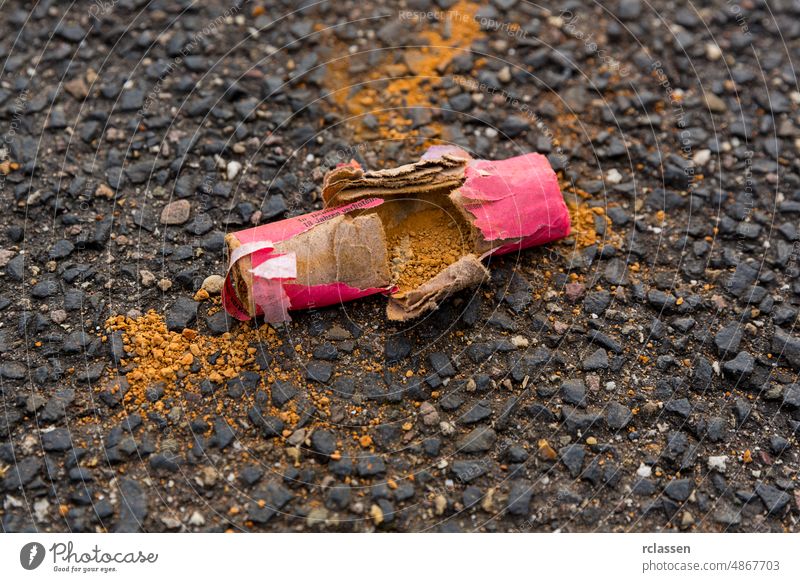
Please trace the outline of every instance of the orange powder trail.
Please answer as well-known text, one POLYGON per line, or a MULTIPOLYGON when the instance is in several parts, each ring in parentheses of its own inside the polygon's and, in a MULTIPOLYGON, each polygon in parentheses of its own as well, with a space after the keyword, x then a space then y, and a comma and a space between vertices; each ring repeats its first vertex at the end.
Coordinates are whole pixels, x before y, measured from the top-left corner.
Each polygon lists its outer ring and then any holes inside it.
MULTIPOLYGON (((452 59, 469 48, 472 42, 483 35, 475 16, 479 6, 466 0, 460 0, 438 21, 423 22, 424 30, 418 32, 419 44, 427 45, 386 51, 382 62, 363 78, 351 78, 348 73, 350 59, 339 59, 331 62, 328 66, 327 82, 333 101, 342 112, 352 118, 348 123, 356 139, 372 139, 383 140, 406 139, 417 136, 418 132, 410 128, 412 120, 406 117, 409 107, 437 107, 438 100, 433 98, 435 91, 439 92, 441 100, 447 99, 439 89, 439 79, 452 59), (363 125, 363 116, 371 113, 377 120, 377 130, 372 130, 363 125), (352 85, 368 81, 377 81, 364 86, 352 95, 352 85), (376 87, 378 81, 389 78, 388 84, 382 88, 376 87), (394 61, 398 51, 402 51, 402 63, 394 61)), ((434 121, 425 127, 431 135, 442 136, 442 126, 434 121)), ((409 27, 415 22, 409 19, 409 27)))

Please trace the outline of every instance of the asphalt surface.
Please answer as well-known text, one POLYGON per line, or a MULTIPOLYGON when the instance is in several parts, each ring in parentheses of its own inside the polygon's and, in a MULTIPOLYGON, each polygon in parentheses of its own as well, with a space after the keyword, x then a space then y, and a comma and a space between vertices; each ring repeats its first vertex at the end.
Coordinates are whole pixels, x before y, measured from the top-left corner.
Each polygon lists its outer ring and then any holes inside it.
POLYGON ((5 532, 22 531, 797 531, 800 416, 800 331, 797 327, 800 194, 797 59, 800 42, 800 8, 790 2, 565 2, 556 10, 520 0, 371 2, 100 1, 93 2, 4 2, 0 38, 0 355, 0 522, 5 532), (448 300, 434 313, 404 326, 386 321, 383 297, 293 315, 292 323, 274 328, 227 320, 215 292, 197 295, 208 276, 225 274, 224 233, 321 208, 321 178, 334 164, 354 158, 375 169, 415 161, 428 144, 457 144, 478 158, 501 159, 536 150, 549 155, 573 211, 573 236, 561 242, 492 260, 490 282, 448 300), (171 346, 194 351, 195 371, 150 382, 171 346))

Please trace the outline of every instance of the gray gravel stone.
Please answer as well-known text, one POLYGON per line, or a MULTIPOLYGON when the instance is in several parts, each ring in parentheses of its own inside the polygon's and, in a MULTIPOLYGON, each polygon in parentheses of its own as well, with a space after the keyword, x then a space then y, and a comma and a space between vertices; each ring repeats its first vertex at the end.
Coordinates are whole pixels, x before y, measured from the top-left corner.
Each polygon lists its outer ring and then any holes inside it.
POLYGON ((468 483, 485 474, 488 469, 486 460, 470 461, 459 460, 453 462, 451 466, 452 471, 456 478, 461 483, 468 483))
POLYGON ((560 391, 562 400, 567 403, 582 407, 586 407, 586 388, 583 380, 575 379, 568 379, 563 382, 560 391))
POLYGON ((179 297, 175 303, 171 306, 167 312, 166 319, 167 328, 171 331, 181 332, 184 328, 190 328, 196 322, 198 305, 194 300, 186 297, 179 297))
POLYGON ((533 486, 530 481, 523 479, 513 481, 509 494, 507 510, 510 515, 519 516, 528 516, 530 503, 533 493, 533 486))
POLYGON ((577 478, 580 474, 582 470, 585 456, 585 452, 583 446, 578 444, 571 444, 559 449, 559 456, 562 462, 567 468, 572 478, 577 478))
POLYGON ((459 451, 465 453, 476 453, 490 450, 496 441, 497 437, 496 432, 492 429, 488 427, 477 427, 459 440, 457 446, 459 451))
POLYGON ((72 446, 70 430, 64 427, 59 427, 47 432, 43 432, 41 436, 42 447, 45 451, 52 452, 61 452, 69 450, 72 446))
POLYGON ((140 486, 138 482, 130 478, 122 478, 119 482, 119 500, 120 512, 119 519, 114 531, 120 533, 133 533, 142 531, 144 522, 148 514, 147 499, 144 489, 140 486))
POLYGON ((733 356, 738 350, 742 337, 741 327, 737 322, 721 328, 714 337, 715 346, 719 355, 724 358, 728 356, 733 356))
POLYGON ((311 381, 317 382, 321 384, 326 384, 330 379, 333 373, 333 366, 330 362, 315 360, 311 360, 306 367, 306 378, 311 381))
POLYGON ((314 451, 324 456, 329 457, 336 449, 336 437, 331 431, 323 430, 316 430, 311 437, 311 446, 314 451))
POLYGON ((800 385, 796 384, 791 384, 786 386, 783 392, 783 406, 793 409, 800 409, 800 385))
POLYGON ((460 417, 459 421, 463 424, 473 424, 484 420, 490 417, 492 413, 492 411, 488 401, 482 400, 477 403, 464 414, 460 417))
POLYGON ((768 514, 773 515, 782 515, 789 505, 791 498, 789 494, 774 487, 760 482, 756 487, 755 491, 766 507, 768 514))
POLYGON ((674 500, 680 502, 686 501, 694 488, 693 482, 689 479, 675 479, 666 484, 664 491, 665 495, 674 500))
POLYGON ((590 371, 603 370, 609 368, 609 362, 608 355, 605 349, 599 348, 582 361, 582 369, 586 371, 590 371))
POLYGON ((20 380, 26 378, 28 374, 28 369, 24 364, 12 361, 10 362, 6 362, 0 365, 0 377, 12 380, 20 380))
POLYGON ((780 328, 775 328, 771 350, 774 355, 786 359, 794 370, 800 370, 800 339, 790 335, 780 328))
POLYGON ((630 409, 623 405, 617 402, 612 402, 607 406, 606 419, 607 424, 611 430, 620 430, 626 427, 634 417, 630 409))
POLYGON ((729 375, 738 378, 748 377, 754 370, 755 359, 752 355, 745 351, 740 351, 734 359, 728 361, 723 364, 723 371, 729 375))

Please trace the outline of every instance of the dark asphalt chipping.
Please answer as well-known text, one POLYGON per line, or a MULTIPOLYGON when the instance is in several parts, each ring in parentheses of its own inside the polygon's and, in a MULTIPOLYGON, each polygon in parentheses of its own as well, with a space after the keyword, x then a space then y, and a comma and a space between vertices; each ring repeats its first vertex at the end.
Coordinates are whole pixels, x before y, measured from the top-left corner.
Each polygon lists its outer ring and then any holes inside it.
POLYGON ((0 483, 3 531, 368 531, 797 531, 800 335, 796 322, 800 283, 796 248, 800 207, 798 89, 794 66, 800 47, 800 9, 788 3, 688 3, 645 2, 574 3, 560 15, 520 0, 483 2, 476 16, 484 31, 424 85, 427 103, 402 112, 410 122, 393 135, 357 141, 355 128, 377 129, 379 101, 354 118, 329 94, 334 82, 357 88, 392 55, 393 75, 414 74, 406 46, 426 42, 422 31, 444 27, 464 5, 416 0, 412 9, 434 17, 401 15, 394 2, 324 3, 307 10, 290 1, 256 4, 121 1, 6 5, 0 28, 0 183, 5 211, 0 218, 0 483), (126 358, 120 334, 108 334, 104 323, 112 315, 160 311, 174 330, 189 326, 217 337, 242 325, 192 299, 208 275, 224 273, 223 234, 318 208, 323 172, 352 156, 373 169, 416 160, 426 141, 457 144, 479 158, 500 159, 535 150, 549 155, 568 198, 594 209, 595 245, 577 247, 581 233, 561 243, 490 261, 491 281, 445 302, 439 310, 402 328, 386 321, 381 297, 300 314, 279 330, 285 350, 259 350, 254 367, 226 385, 203 382, 180 398, 154 384, 146 397, 170 412, 137 411, 124 403, 126 358), (264 384, 260 380, 273 365, 298 372, 299 381, 264 384), (306 382, 330 393, 329 417, 306 398, 306 382), (347 77, 332 79, 330 61, 348 58, 347 77), (291 423, 265 412, 270 406, 293 413, 291 423))

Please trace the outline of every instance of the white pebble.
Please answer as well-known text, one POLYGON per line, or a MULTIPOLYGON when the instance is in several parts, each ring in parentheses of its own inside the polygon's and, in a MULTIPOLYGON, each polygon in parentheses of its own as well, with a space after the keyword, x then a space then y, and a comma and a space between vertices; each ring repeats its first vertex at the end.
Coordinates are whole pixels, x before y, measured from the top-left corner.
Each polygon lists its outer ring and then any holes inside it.
POLYGON ((227 173, 227 179, 230 181, 234 180, 241 170, 242 166, 240 162, 234 161, 228 162, 226 171, 227 173))
POLYGON ((0 249, 0 268, 4 268, 16 254, 14 251, 6 249, 0 249))
POLYGON ((694 163, 700 166, 704 166, 708 163, 711 158, 711 151, 708 149, 701 149, 694 154, 693 159, 694 163))
POLYGON ((507 83, 512 79, 511 75, 510 70, 508 66, 504 66, 498 73, 498 80, 503 83, 507 83))
POLYGON ((50 313, 50 317, 53 322, 57 324, 63 323, 67 318, 67 314, 65 310, 61 309, 57 309, 50 313))
POLYGON ((167 529, 178 529, 181 525, 180 521, 176 518, 171 516, 161 516, 161 520, 167 529))
POLYGON ((455 433, 455 426, 451 423, 445 421, 441 421, 439 426, 441 433, 445 436, 450 436, 455 433))
POLYGON ((709 60, 714 61, 719 60, 722 56, 722 52, 719 46, 715 43, 707 43, 705 46, 705 52, 706 56, 709 60))
POLYGON ((218 275, 211 275, 204 279, 202 284, 202 288, 211 295, 217 294, 221 292, 224 284, 224 278, 218 275))
POLYGON ((145 287, 149 287, 153 285, 155 281, 156 277, 152 272, 148 270, 142 269, 139 273, 142 284, 145 287))
POLYGON ((33 503, 34 514, 38 522, 44 522, 47 518, 50 505, 49 500, 42 498, 33 503))
POLYGON ((643 478, 649 478, 652 474, 652 468, 649 466, 642 463, 636 471, 637 475, 643 478))
POLYGON ((709 470, 715 470, 721 473, 726 473, 726 465, 728 457, 724 455, 719 456, 713 456, 709 457, 707 462, 709 470))
POLYGON ((606 180, 612 184, 618 184, 622 181, 623 177, 620 173, 616 168, 613 168, 607 172, 606 176, 606 180))
POLYGON ((530 345, 528 339, 520 335, 512 337, 511 342, 515 347, 520 348, 526 348, 530 345))

